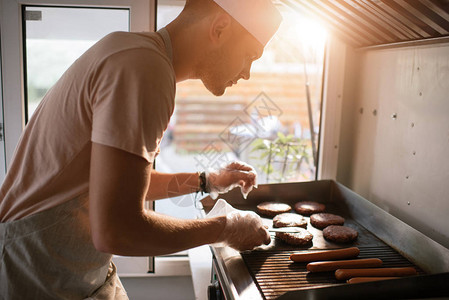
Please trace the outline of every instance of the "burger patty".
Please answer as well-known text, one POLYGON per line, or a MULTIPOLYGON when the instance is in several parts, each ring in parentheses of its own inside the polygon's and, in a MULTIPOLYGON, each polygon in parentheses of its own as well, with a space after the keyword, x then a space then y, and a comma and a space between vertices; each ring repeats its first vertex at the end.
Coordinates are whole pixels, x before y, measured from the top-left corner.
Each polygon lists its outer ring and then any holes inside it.
POLYGON ((305 245, 309 244, 312 240, 313 236, 310 232, 305 229, 299 228, 301 230, 298 232, 292 233, 280 232, 276 232, 276 238, 277 238, 288 244, 293 245, 305 245))
POLYGON ((323 212, 326 208, 324 204, 312 201, 300 201, 295 204, 294 208, 297 213, 308 216, 317 213, 323 212))
POLYGON ((323 230, 323 234, 324 238, 330 241, 338 243, 347 243, 352 242, 357 239, 358 235, 357 231, 351 228, 344 226, 334 225, 330 225, 323 230))
POLYGON ((346 220, 342 217, 338 215, 327 213, 318 213, 310 216, 310 223, 315 227, 319 229, 323 229, 331 225, 343 225, 345 221, 346 220))
POLYGON ((302 216, 298 214, 292 213, 281 213, 283 214, 276 215, 273 219, 273 227, 301 227, 306 228, 307 226, 307 220, 302 216))
POLYGON ((291 211, 291 206, 287 204, 278 202, 264 202, 259 204, 258 203, 257 208, 258 212, 264 215, 268 216, 273 217, 279 214, 284 213, 291 211))

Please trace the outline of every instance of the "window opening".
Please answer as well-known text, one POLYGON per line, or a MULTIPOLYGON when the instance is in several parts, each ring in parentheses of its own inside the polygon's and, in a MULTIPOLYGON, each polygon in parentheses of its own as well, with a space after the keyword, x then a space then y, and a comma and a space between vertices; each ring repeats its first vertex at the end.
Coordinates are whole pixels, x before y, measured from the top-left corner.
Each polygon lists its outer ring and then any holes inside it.
MULTIPOLYGON (((258 170, 258 183, 269 183, 314 180, 317 174, 317 154, 321 112, 322 87, 326 33, 322 25, 285 5, 279 5, 279 9, 283 17, 283 21, 277 33, 265 49, 263 56, 253 64, 250 81, 240 80, 238 85, 229 88, 222 97, 215 97, 207 91, 199 80, 190 80, 178 83, 177 88, 175 111, 161 144, 161 152, 158 158, 157 170, 164 172, 189 172, 205 170, 236 159, 244 161, 254 166, 258 170)), ((173 215, 194 216, 195 195, 191 195, 157 202, 156 210, 173 215)), ((157 9, 157 29, 163 27, 178 15, 184 5, 183 1, 177 2, 160 0, 157 9)))
POLYGON ((27 122, 46 93, 77 58, 102 37, 113 31, 129 31, 129 9, 123 8, 64 7, 58 6, 43 6, 23 5, 22 9, 24 58, 25 106, 25 121, 27 122))

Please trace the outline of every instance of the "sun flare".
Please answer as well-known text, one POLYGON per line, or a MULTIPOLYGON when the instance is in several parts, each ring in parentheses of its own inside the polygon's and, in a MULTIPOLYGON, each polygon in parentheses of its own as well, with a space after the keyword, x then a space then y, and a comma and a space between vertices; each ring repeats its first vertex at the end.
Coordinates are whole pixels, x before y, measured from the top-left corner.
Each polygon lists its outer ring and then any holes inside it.
POLYGON ((314 19, 302 16, 295 12, 284 13, 283 18, 284 16, 283 24, 280 30, 284 31, 285 36, 293 41, 300 41, 304 47, 319 48, 323 48, 325 42, 327 38, 327 30, 321 23, 314 19))

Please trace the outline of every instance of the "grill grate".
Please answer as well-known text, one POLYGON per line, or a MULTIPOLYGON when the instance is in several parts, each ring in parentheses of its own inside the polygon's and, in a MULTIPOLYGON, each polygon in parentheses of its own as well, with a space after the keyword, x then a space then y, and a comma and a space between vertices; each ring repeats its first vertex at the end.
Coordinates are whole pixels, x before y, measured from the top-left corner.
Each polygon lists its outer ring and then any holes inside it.
MULTIPOLYGON (((290 254, 294 253, 299 251, 254 251, 252 252, 242 253, 242 257, 248 268, 261 293, 266 300, 275 299, 285 293, 291 291, 300 289, 327 286, 344 283, 335 279, 334 272, 310 273, 306 270, 306 263, 293 263, 289 258, 290 254)), ((389 246, 377 246, 375 247, 359 247, 360 251, 358 258, 378 258, 382 260, 384 267, 405 267, 412 266, 416 268, 419 273, 424 273, 409 261, 389 246)))

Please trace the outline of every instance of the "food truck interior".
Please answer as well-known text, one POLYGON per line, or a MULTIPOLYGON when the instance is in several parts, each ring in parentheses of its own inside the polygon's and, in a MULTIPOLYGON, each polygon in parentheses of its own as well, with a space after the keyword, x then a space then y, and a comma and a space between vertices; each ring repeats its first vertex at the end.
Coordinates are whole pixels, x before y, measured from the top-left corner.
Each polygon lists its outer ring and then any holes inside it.
MULTIPOLYGON (((285 246, 276 239, 266 249, 242 254, 226 248, 205 246, 169 256, 132 258, 114 257, 124 284, 133 299, 329 299, 333 296, 343 299, 448 297, 449 246, 449 0, 274 0, 284 18, 284 23, 258 63, 254 64, 251 79, 230 90, 220 99, 208 94, 198 82, 190 81, 179 84, 176 97, 177 109, 164 138, 156 167, 163 171, 182 171, 209 167, 221 159, 240 159, 255 165, 261 185, 245 201, 235 189, 222 197, 239 208, 256 210, 256 204, 265 201, 280 201, 293 205, 301 199, 329 203, 332 212, 340 213, 360 232, 356 244, 361 250, 361 258, 381 257, 391 266, 414 266, 419 273, 414 277, 350 285, 329 277, 309 276, 302 265, 298 271, 287 258, 292 252, 309 249, 285 246)), ((95 41, 111 31, 155 31, 171 21, 182 8, 185 0, 109 0, 87 1, 55 0, 0 0, 1 15, 0 126, 0 180, 4 178, 20 134, 43 95, 66 68, 95 41)), ((151 209, 183 218, 204 217, 214 203, 207 196, 201 203, 198 195, 164 200, 151 209)), ((336 249, 322 240, 315 240, 309 250, 336 249)))

